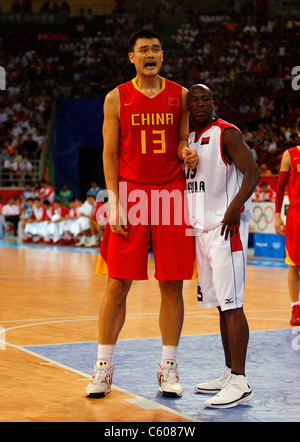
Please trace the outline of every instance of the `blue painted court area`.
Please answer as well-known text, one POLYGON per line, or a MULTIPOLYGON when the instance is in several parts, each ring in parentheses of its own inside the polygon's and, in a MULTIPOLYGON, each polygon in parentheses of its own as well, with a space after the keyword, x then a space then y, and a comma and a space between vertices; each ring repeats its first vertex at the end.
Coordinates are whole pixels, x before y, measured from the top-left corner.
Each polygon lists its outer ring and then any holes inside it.
MULTIPOLYGON (((123 340, 117 342, 114 359, 115 368, 113 384, 121 388, 185 414, 192 418, 207 422, 300 422, 300 328, 259 331, 251 332, 249 344, 247 364, 247 375, 248 381, 255 394, 254 399, 246 405, 224 410, 210 409, 204 407, 204 402, 208 396, 194 393, 194 385, 199 382, 221 376, 223 362, 223 353, 219 334, 206 335, 182 336, 179 347, 178 358, 180 372, 180 381, 183 387, 183 394, 181 398, 171 399, 163 398, 158 390, 156 377, 157 373, 156 368, 161 356, 161 339, 157 338, 145 339, 123 340)), ((97 342, 92 342, 25 347, 30 351, 88 375, 91 370, 97 354, 97 342)))

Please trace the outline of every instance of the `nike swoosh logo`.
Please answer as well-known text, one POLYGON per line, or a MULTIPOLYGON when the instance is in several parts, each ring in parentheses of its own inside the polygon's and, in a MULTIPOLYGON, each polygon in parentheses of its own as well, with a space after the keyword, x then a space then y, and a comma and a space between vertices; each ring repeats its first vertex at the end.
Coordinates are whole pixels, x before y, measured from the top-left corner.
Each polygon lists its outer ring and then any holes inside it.
POLYGON ((128 106, 134 103, 132 102, 128 103, 123 103, 126 105, 124 106, 128 106))

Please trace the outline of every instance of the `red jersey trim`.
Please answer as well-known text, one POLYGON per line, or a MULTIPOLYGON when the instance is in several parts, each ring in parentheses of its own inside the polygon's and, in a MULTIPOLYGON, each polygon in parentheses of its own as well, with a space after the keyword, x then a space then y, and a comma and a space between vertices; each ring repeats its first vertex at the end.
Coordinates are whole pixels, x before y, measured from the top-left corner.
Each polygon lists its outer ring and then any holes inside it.
POLYGON ((215 124, 217 120, 213 120, 207 127, 202 130, 198 136, 198 138, 196 135, 196 131, 194 131, 195 133, 194 142, 197 143, 204 132, 210 128, 211 126, 215 124))
POLYGON ((197 143, 204 132, 211 128, 213 125, 220 127, 221 131, 220 138, 220 152, 221 158, 226 167, 228 163, 225 160, 223 155, 222 146, 223 132, 228 128, 232 128, 236 130, 240 133, 241 133, 240 129, 234 125, 223 120, 219 118, 213 120, 207 127, 202 130, 198 136, 197 138, 195 130, 194 142, 197 143))
POLYGON ((226 167, 228 163, 226 161, 224 157, 222 148, 223 140, 223 135, 225 130, 229 128, 231 128, 237 130, 240 134, 241 132, 239 128, 238 128, 234 125, 223 120, 220 121, 222 124, 219 126, 221 130, 220 139, 220 153, 223 163, 224 163, 226 167))
POLYGON ((243 249, 241 240, 239 232, 237 232, 230 238, 231 248, 231 252, 233 253, 238 251, 242 251, 243 249))

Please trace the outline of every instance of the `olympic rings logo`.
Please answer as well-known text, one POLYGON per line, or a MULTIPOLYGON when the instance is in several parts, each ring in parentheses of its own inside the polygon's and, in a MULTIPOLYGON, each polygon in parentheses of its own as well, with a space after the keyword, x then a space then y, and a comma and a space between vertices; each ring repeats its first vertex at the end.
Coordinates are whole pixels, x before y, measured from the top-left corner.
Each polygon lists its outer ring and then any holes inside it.
POLYGON ((256 224, 257 229, 261 232, 263 232, 267 229, 268 225, 272 223, 274 220, 275 212, 274 214, 274 209, 272 206, 268 206, 264 207, 264 209, 258 205, 254 205, 256 206, 253 209, 253 219, 256 224))

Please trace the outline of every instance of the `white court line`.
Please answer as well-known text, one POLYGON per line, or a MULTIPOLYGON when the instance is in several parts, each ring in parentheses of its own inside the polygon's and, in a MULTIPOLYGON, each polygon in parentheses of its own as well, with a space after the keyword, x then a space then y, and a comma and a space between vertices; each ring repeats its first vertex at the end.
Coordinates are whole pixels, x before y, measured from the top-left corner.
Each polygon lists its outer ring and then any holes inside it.
MULTIPOLYGON (((7 320, 1 321, 0 319, 0 324, 4 324, 25 322, 29 322, 36 321, 32 324, 13 327, 15 328, 24 327, 34 325, 44 324, 56 322, 69 322, 80 321, 97 320, 100 318, 97 316, 76 316, 74 317, 65 317, 43 318, 17 319, 7 320)), ((289 309, 268 309, 264 310, 246 310, 247 319, 263 320, 272 321, 286 321, 286 319, 276 318, 254 317, 249 316, 249 313, 280 312, 288 312, 289 309)), ((217 314, 217 310, 215 313, 210 311, 191 311, 189 312, 185 312, 185 316, 191 318, 201 318, 201 316, 205 316, 205 318, 215 318, 217 314)), ((158 318, 160 313, 127 313, 126 318, 130 319, 149 318, 158 318)))
MULTIPOLYGON (((98 316, 85 316, 65 317, 43 318, 20 319, 11 320, 7 320, 1 321, 0 319, 0 324, 5 323, 31 322, 32 321, 53 321, 53 320, 57 321, 57 320, 61 321, 66 320, 66 321, 81 320, 98 320, 100 316, 96 315, 98 316)), ((159 313, 154 312, 156 313, 127 313, 126 317, 131 318, 157 317, 159 316, 159 313)), ((192 314, 196 314, 199 312, 195 311, 191 311, 193 312, 187 312, 184 314, 188 315, 192 314)), ((206 312, 210 314, 212 313, 210 312, 206 312)))
MULTIPOLYGON (((8 275, 0 275, 0 279, 5 279, 3 278, 11 279, 13 278, 14 279, 18 278, 23 279, 29 278, 33 280, 39 279, 43 279, 47 278, 48 279, 54 277, 61 277, 62 274, 60 273, 50 273, 52 272, 47 270, 47 274, 43 275, 44 274, 35 275, 34 277, 31 275, 14 275, 16 274, 8 275)), ((73 276, 83 276, 90 275, 90 273, 88 272, 80 273, 76 272, 72 273, 68 272, 68 276, 69 278, 73 276)))
MULTIPOLYGON (((161 409, 175 415, 188 420, 192 422, 203 422, 200 420, 192 417, 186 414, 165 406, 156 402, 145 398, 141 396, 127 390, 119 387, 112 384, 112 388, 117 391, 121 392, 127 395, 132 397, 134 399, 123 399, 141 408, 149 410, 154 409, 161 409)), ((47 363, 52 364, 69 371, 76 373, 85 378, 89 380, 90 376, 83 372, 79 370, 75 369, 44 356, 42 356, 28 349, 6 342, 5 344, 9 346, 39 358, 47 361, 47 363)))

